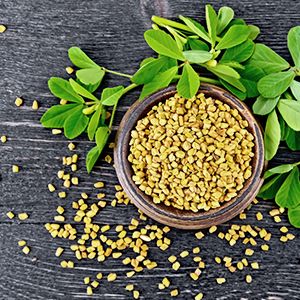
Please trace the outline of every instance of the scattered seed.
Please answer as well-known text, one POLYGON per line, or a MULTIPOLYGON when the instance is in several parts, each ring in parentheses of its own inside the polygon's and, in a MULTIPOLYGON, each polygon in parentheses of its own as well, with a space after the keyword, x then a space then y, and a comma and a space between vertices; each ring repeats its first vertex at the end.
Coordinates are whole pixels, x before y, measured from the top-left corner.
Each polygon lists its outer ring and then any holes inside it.
POLYGON ((200 231, 195 234, 196 238, 200 240, 201 239, 204 237, 204 234, 200 231))
POLYGON ((4 134, 3 137, 2 135, 0 139, 2 143, 6 143, 7 139, 7 138, 4 134))
POLYGON ((226 279, 224 278, 216 278, 216 282, 219 284, 222 284, 226 282, 226 279))
POLYGON ((30 252, 30 248, 27 246, 25 246, 22 250, 22 252, 26 255, 28 255, 30 252))
POLYGON ((13 165, 12 168, 12 172, 14 173, 18 173, 19 171, 19 166, 15 165, 13 165))
POLYGON ((252 276, 248 274, 249 275, 246 275, 245 279, 248 284, 250 284, 252 281, 252 276))
POLYGON ((18 246, 23 247, 26 245, 26 241, 25 240, 21 240, 19 241, 18 242, 18 246))
POLYGON ((54 185, 52 184, 48 184, 48 189, 50 192, 54 192, 56 189, 54 185))
POLYGON ((39 106, 39 104, 37 100, 34 100, 32 104, 32 109, 34 110, 38 110, 39 106))
POLYGON ((109 275, 108 273, 107 280, 107 281, 112 282, 110 281, 115 281, 117 278, 117 274, 115 273, 110 273, 109 275))
POLYGON ((62 130, 60 129, 52 129, 52 134, 54 135, 58 135, 62 133, 62 130))
POLYGON ((19 97, 18 96, 15 100, 15 104, 18 108, 19 107, 23 104, 23 99, 22 99, 19 97))
POLYGON ((179 295, 179 293, 178 289, 174 289, 170 291, 170 293, 171 297, 175 297, 179 295))
POLYGON ((64 250, 62 247, 58 247, 56 250, 55 255, 56 257, 60 257, 64 251, 64 250))
POLYGON ((66 67, 66 69, 65 69, 68 74, 71 74, 75 71, 74 70, 73 68, 69 66, 70 67, 66 67))
POLYGON ((15 216, 15 214, 11 211, 10 211, 6 214, 9 219, 13 219, 15 216))
POLYGON ((18 216, 19 220, 23 220, 21 221, 28 219, 28 217, 29 217, 27 213, 19 213, 18 216))
POLYGON ((203 298, 203 292, 202 294, 201 292, 197 294, 194 299, 197 300, 202 300, 203 298))

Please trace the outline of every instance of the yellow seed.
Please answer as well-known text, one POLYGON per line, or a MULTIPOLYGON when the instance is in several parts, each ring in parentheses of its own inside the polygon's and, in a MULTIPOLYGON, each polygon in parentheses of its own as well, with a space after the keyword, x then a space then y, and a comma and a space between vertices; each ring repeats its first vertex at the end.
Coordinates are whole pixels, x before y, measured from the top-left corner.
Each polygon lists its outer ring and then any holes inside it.
POLYGON ((21 221, 28 219, 28 217, 29 217, 27 213, 22 213, 18 214, 18 216, 19 220, 23 220, 21 221))
POLYGON ((18 108, 19 107, 23 104, 23 99, 22 99, 19 97, 18 96, 15 100, 15 104, 18 108))
POLYGON ((248 261, 245 257, 244 259, 243 257, 242 262, 244 266, 248 266, 248 261))
POLYGON ((15 214, 11 211, 10 211, 6 214, 9 219, 13 219, 15 216, 15 214))
POLYGON ((268 251, 269 249, 269 245, 265 244, 263 244, 262 246, 261 244, 261 249, 264 251, 268 251))
POLYGON ((73 177, 72 176, 71 181, 73 185, 78 185, 79 184, 79 180, 78 177, 73 177))
POLYGON ((282 241, 283 243, 288 241, 288 238, 285 236, 281 236, 280 239, 281 243, 282 241))
POLYGON ((74 268, 74 262, 72 261, 68 261, 67 263, 67 267, 70 268, 74 268))
POLYGON ((269 210, 269 214, 272 216, 275 216, 280 214, 280 211, 278 209, 274 209, 270 211, 269 210))
POLYGON ((84 284, 86 284, 86 285, 90 283, 90 277, 84 277, 84 284))
POLYGON ((2 143, 6 143, 7 139, 7 138, 4 134, 3 137, 2 135, 0 139, 2 143))
POLYGON ((281 222, 281 220, 280 216, 274 216, 274 221, 277 223, 281 222))
POLYGON ((78 154, 73 154, 72 157, 72 163, 76 163, 78 160, 78 154))
POLYGON ((283 233, 287 233, 288 232, 288 228, 286 226, 282 226, 280 229, 281 232, 283 233))
POLYGON ((126 285, 125 289, 128 291, 133 291, 134 289, 134 285, 133 284, 130 284, 126 285))
POLYGON ((58 135, 62 133, 62 130, 60 129, 52 129, 52 134, 54 135, 58 135))
POLYGON ((243 270, 244 266, 244 265, 241 261, 237 263, 237 267, 239 270, 243 270))
POLYGON ((171 298, 172 297, 174 297, 178 296, 179 293, 178 289, 174 289, 170 291, 171 298))
POLYGON ((91 283, 91 285, 93 288, 97 288, 99 286, 99 282, 95 280, 91 283))
POLYGON ((200 240, 201 239, 204 237, 204 234, 200 231, 195 234, 196 238, 200 240))
POLYGON ((211 233, 211 234, 215 232, 217 230, 217 226, 213 225, 215 226, 211 226, 209 229, 209 233, 211 233))
POLYGON ((194 253, 192 254, 196 254, 200 253, 201 250, 200 247, 194 247, 192 251, 194 253))
POLYGON ((87 295, 89 296, 93 295, 93 291, 91 286, 88 286, 87 289, 87 295))
POLYGON ((135 299, 139 299, 139 295, 140 295, 139 291, 135 290, 133 292, 133 298, 135 299))
POLYGON ((4 33, 6 30, 7 29, 5 25, 1 24, 0 27, 0 33, 4 33))
POLYGON ((252 268, 255 269, 259 269, 259 265, 258 262, 252 262, 251 265, 252 268))
POLYGON ((115 273, 110 273, 109 275, 108 273, 107 280, 108 281, 110 282, 116 280, 117 276, 117 274, 115 273))
POLYGON ((245 251, 245 255, 250 256, 252 256, 254 254, 254 250, 253 249, 247 248, 245 251))
POLYGON ((292 240, 295 239, 295 235, 291 234, 292 233, 288 233, 286 236, 288 240, 292 240))
POLYGON ((56 210, 58 212, 56 213, 63 214, 64 212, 64 208, 62 206, 58 206, 56 210))
POLYGON ((219 284, 222 284, 226 282, 226 279, 224 278, 216 278, 216 282, 219 284))
POLYGON ((165 289, 166 287, 161 283, 158 284, 158 289, 161 290, 165 289))
POLYGON ((58 193, 59 198, 66 198, 66 192, 62 191, 58 193))
POLYGON ((97 181, 94 185, 95 188, 100 188, 104 187, 104 182, 100 181, 98 183, 97 181))
POLYGON ((200 276, 195 273, 193 271, 191 274, 190 272, 190 276, 194 281, 198 280, 199 277, 200 276))
POLYGON ((170 263, 174 263, 177 259, 177 257, 173 255, 169 257, 168 260, 170 263))
POLYGON ((179 269, 181 265, 180 264, 177 260, 176 262, 175 262, 172 264, 172 268, 176 271, 179 269))
POLYGON ((189 254, 189 252, 185 250, 186 251, 182 251, 180 254, 180 257, 183 258, 187 257, 189 254))
POLYGON ((60 257, 62 254, 64 250, 62 247, 58 247, 56 250, 55 255, 56 257, 60 257))
POLYGON ((166 277, 165 276, 162 280, 162 283, 165 287, 169 287, 170 286, 170 282, 168 278, 166 277))
POLYGON ((216 263, 220 264, 221 262, 221 258, 219 257, 215 257, 215 259, 216 263))
POLYGON ((65 217, 61 215, 57 215, 59 216, 54 216, 54 220, 58 222, 64 222, 65 221, 65 217))
POLYGON ((248 276, 247 274, 245 279, 248 284, 250 284, 252 281, 252 276, 248 274, 248 276))
POLYGON ((60 102, 61 105, 64 105, 68 103, 68 101, 64 99, 61 99, 60 102))
POLYGON ((103 278, 103 274, 102 273, 98 273, 96 276, 97 279, 100 280, 103 278))
POLYGON ((21 248, 22 247, 26 245, 26 241, 24 240, 20 240, 19 242, 18 240, 18 244, 21 248))
POLYGON ((201 292, 197 294, 194 299, 197 300, 202 300, 203 298, 203 292, 202 294, 201 292))
POLYGON ((34 110, 38 110, 39 106, 39 104, 37 100, 34 100, 32 104, 32 109, 34 110))
POLYGON ((130 278, 135 274, 135 271, 130 271, 126 273, 126 275, 129 279, 130 278))
POLYGON ((256 213, 256 217, 258 221, 259 221, 263 219, 263 216, 261 212, 257 212, 259 213, 256 213))
POLYGON ((48 189, 50 192, 54 192, 56 190, 54 185, 52 184, 48 184, 48 189))
POLYGON ((73 68, 69 66, 70 67, 66 67, 66 69, 65 69, 68 74, 71 74, 75 71, 74 70, 73 68))
POLYGON ((77 171, 77 165, 76 164, 72 164, 71 166, 71 170, 74 172, 77 171))
POLYGON ((25 255, 28 255, 30 252, 30 248, 27 246, 25 246, 22 250, 25 255))
POLYGON ((81 197, 86 200, 87 198, 88 200, 88 195, 85 193, 81 193, 81 197))
POLYGON ((105 159, 106 162, 110 164, 112 161, 112 157, 110 155, 106 155, 104 159, 105 159))
POLYGON ((14 173, 18 173, 19 171, 19 166, 15 165, 13 165, 12 168, 12 172, 14 173))

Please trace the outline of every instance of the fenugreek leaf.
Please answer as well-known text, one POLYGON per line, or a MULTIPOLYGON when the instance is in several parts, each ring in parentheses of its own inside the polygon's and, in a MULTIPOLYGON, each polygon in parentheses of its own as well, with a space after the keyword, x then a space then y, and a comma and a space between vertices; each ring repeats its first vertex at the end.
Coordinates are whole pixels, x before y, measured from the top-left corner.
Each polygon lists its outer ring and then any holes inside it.
POLYGON ((144 37, 148 45, 156 52, 163 55, 174 58, 174 59, 183 60, 185 59, 181 51, 178 47, 175 40, 168 34, 162 30, 158 30, 150 29, 151 30, 147 30, 144 34, 144 37))
POLYGON ((282 72, 269 74, 259 80, 258 85, 258 90, 264 98, 274 98, 280 95, 286 91, 289 87, 295 76, 295 73, 291 71, 284 71, 286 72, 282 72))
POLYGON ((295 80, 293 80, 290 86, 290 88, 292 92, 292 93, 296 100, 300 101, 300 82, 299 82, 295 80))
POLYGON ((102 107, 103 106, 99 105, 98 106, 94 113, 90 119, 87 130, 89 140, 92 141, 94 139, 95 133, 97 129, 99 124, 100 118, 102 111, 102 107))
POLYGON ((279 116, 279 120, 281 132, 281 141, 285 141, 289 130, 290 129, 289 127, 284 120, 280 114, 279 116))
POLYGON ((262 187, 259 192, 258 197, 264 199, 264 200, 269 199, 274 199, 278 190, 288 175, 285 173, 283 174, 278 174, 271 178, 268 178, 262 187))
POLYGON ((291 127, 294 131, 300 131, 300 102, 298 101, 287 99, 281 99, 278 105, 278 109, 281 115, 290 128, 291 127))
POLYGON ((248 39, 244 42, 234 47, 227 49, 224 53, 222 57, 221 62, 228 61, 235 61, 241 63, 245 61, 250 58, 254 51, 255 45, 252 41, 248 39))
POLYGON ((74 112, 67 117, 64 123, 64 133, 67 138, 72 139, 76 138, 78 136, 83 133, 87 126, 89 121, 89 119, 86 115, 82 113, 82 109, 79 109, 74 112))
POLYGON ((79 80, 85 85, 94 85, 101 82, 106 72, 99 67, 94 67, 96 68, 91 68, 81 69, 77 71, 76 70, 76 75, 79 80))
POLYGON ((101 96, 101 100, 102 104, 108 106, 112 106, 116 104, 122 96, 123 95, 124 87, 122 86, 115 86, 117 87, 109 88, 105 88, 102 93, 101 96))
POLYGON ((234 25, 229 28, 229 29, 222 38, 218 44, 217 43, 216 50, 218 50, 227 49, 238 45, 246 41, 247 40, 250 33, 248 26, 242 25, 234 25))
POLYGON ((66 118, 75 111, 78 110, 82 109, 83 106, 79 104, 67 104, 65 105, 55 105, 50 108, 45 112, 40 120, 40 121, 44 127, 49 128, 63 128, 66 118))
POLYGON ((290 29, 288 35, 288 46, 289 50, 294 62, 296 67, 300 68, 300 26, 297 26, 290 29))
POLYGON ((251 40, 255 40, 260 33, 260 31, 259 27, 258 27, 254 25, 248 25, 248 27, 250 31, 250 33, 248 37, 251 40))
POLYGON ((216 41, 217 33, 218 18, 216 13, 214 9, 210 4, 206 4, 205 8, 206 24, 207 24, 208 34, 210 38, 212 46, 214 46, 216 41))
POLYGON ((275 201, 280 207, 291 208, 298 206, 300 203, 300 188, 299 175, 299 171, 297 166, 295 166, 284 182, 281 186, 276 195, 275 200, 275 201))
POLYGON ((74 80, 71 77, 69 80, 71 86, 75 92, 84 97, 95 101, 98 101, 98 99, 91 93, 78 83, 74 80))
POLYGON ((257 89, 257 85, 256 81, 243 78, 239 78, 241 79, 239 80, 243 85, 246 89, 247 94, 247 98, 253 98, 259 96, 259 93, 257 89))
POLYGON ((160 55, 159 54, 159 58, 162 59, 162 66, 160 70, 160 72, 163 72, 167 70, 172 68, 173 67, 178 67, 178 63, 177 60, 166 56, 160 55))
POLYGON ((233 86, 227 82, 221 79, 220 81, 224 87, 234 95, 240 99, 241 100, 245 100, 247 96, 248 95, 244 92, 242 92, 238 89, 233 86))
POLYGON ((218 63, 215 67, 207 67, 207 69, 216 75, 222 78, 223 79, 221 76, 227 76, 232 78, 239 79, 240 77, 239 73, 232 68, 223 64, 218 63))
POLYGON ((78 47, 71 47, 68 52, 69 57, 72 63, 76 66, 80 68, 91 68, 100 67, 92 60, 78 47))
POLYGON ((175 66, 167 70, 156 75, 150 83, 145 84, 140 95, 139 99, 141 100, 145 98, 147 96, 169 85, 176 74, 177 74, 178 68, 179 67, 175 66))
POLYGON ((282 174, 290 172, 294 167, 296 165, 292 164, 284 164, 275 167, 268 170, 264 173, 264 178, 266 179, 276 174, 282 174))
POLYGON ((290 208, 288 210, 288 217, 290 224, 297 228, 300 228, 300 205, 296 206, 298 207, 290 208))
POLYGON ((98 128, 96 132, 95 138, 97 146, 101 149, 103 149, 106 143, 109 136, 110 132, 109 128, 106 126, 102 126, 98 128))
POLYGON ((61 78, 55 77, 51 77, 48 81, 48 86, 52 94, 61 99, 64 99, 73 102, 79 103, 83 103, 84 101, 82 97, 75 92, 68 81, 61 78))
POLYGON ((277 115, 275 110, 273 110, 268 116, 265 129, 264 136, 265 160, 271 160, 275 155, 279 146, 281 135, 280 129, 280 125, 278 120, 277 115))
POLYGON ((288 126, 286 124, 286 133, 285 140, 287 145, 291 150, 295 151, 300 150, 300 131, 296 131, 292 129, 288 126))
POLYGON ((87 154, 86 159, 86 168, 88 173, 90 173, 98 159, 101 153, 101 152, 98 146, 94 146, 87 154))
POLYGON ((240 76, 246 79, 248 79, 253 80, 257 82, 258 81, 266 75, 264 71, 260 68, 255 66, 248 63, 244 65, 244 70, 239 70, 240 76))
POLYGON ((266 115, 270 113, 276 106, 278 102, 279 98, 280 97, 272 98, 264 98, 264 97, 260 95, 256 100, 253 105, 252 108, 253 112, 258 115, 266 115))
POLYGON ((190 49, 195 50, 200 50, 207 51, 209 50, 209 46, 204 42, 198 39, 196 39, 188 38, 188 42, 187 42, 190 49))
POLYGON ((180 95, 185 98, 189 99, 196 95, 197 92, 200 86, 200 80, 198 75, 193 68, 189 63, 185 63, 181 77, 177 85, 177 90, 180 95))
POLYGON ((218 36, 228 25, 234 17, 234 12, 232 8, 225 6, 224 6, 219 9, 218 14, 217 31, 216 31, 218 36))
POLYGON ((190 50, 182 52, 184 56, 190 63, 194 63, 199 64, 204 63, 212 59, 213 55, 210 52, 201 50, 190 50))

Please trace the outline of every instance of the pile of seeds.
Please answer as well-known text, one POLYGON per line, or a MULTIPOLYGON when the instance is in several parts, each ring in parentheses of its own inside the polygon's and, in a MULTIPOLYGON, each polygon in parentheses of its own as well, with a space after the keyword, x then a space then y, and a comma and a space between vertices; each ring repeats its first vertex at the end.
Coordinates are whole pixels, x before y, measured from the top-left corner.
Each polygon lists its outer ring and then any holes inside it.
POLYGON ((252 174, 251 160, 253 156, 254 136, 247 130, 248 122, 244 120, 237 110, 218 100, 207 98, 202 93, 191 99, 183 99, 178 94, 153 107, 146 117, 138 121, 135 129, 131 131, 130 152, 128 159, 134 171, 133 180, 145 194, 150 195, 155 203, 160 203, 180 209, 196 211, 220 207, 222 203, 230 200, 237 195, 238 191, 242 189, 245 182, 252 174))

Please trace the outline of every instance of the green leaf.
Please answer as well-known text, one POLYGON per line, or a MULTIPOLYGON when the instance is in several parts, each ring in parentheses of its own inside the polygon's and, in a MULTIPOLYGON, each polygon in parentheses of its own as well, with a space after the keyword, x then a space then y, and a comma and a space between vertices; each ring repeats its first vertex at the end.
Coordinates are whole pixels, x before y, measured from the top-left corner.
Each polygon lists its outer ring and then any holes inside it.
POLYGON ((221 61, 222 64, 233 68, 239 70, 244 70, 244 66, 241 64, 235 61, 221 61))
POLYGON ((157 30, 151 29, 149 30, 148 30, 144 33, 144 37, 149 46, 156 52, 160 54, 180 60, 184 60, 182 53, 178 47, 175 40, 168 34, 161 30, 157 30))
POLYGON ((100 148, 98 149, 103 149, 106 143, 109 136, 110 132, 109 128, 106 126, 102 126, 97 129, 95 137, 97 146, 100 148))
POLYGON ((275 201, 280 207, 291 208, 298 206, 300 203, 300 188, 299 175, 299 171, 297 166, 295 166, 284 182, 281 186, 276 195, 275 200, 275 201))
POLYGON ((77 82, 87 90, 91 93, 95 92, 98 88, 101 82, 97 82, 96 84, 90 84, 86 85, 83 83, 77 78, 76 81, 77 82))
POLYGON ((216 50, 226 49, 239 45, 247 40, 250 33, 248 26, 240 25, 235 25, 231 27, 230 27, 218 44, 217 43, 216 50))
POLYGON ((67 104, 65 105, 55 105, 50 108, 45 112, 40 120, 40 121, 44 127, 49 128, 63 128, 66 118, 75 111, 81 109, 82 109, 83 105, 73 104, 67 104))
POLYGON ((80 68, 92 68, 99 67, 96 63, 89 58, 79 47, 71 47, 68 52, 69 57, 72 63, 76 66, 80 68))
POLYGON ((255 66, 248 63, 244 65, 244 70, 240 70, 239 72, 241 76, 242 77, 246 79, 253 80, 257 82, 258 81, 263 77, 266 75, 264 71, 258 67, 255 66))
POLYGON ((296 131, 300 131, 300 102, 298 101, 286 99, 281 99, 278 105, 278 109, 283 118, 288 125, 290 127, 294 130, 296 131))
POLYGON ((101 153, 100 149, 96 146, 95 146, 87 153, 86 160, 86 168, 88 173, 90 173, 98 159, 101 153))
POLYGON ((294 62, 296 67, 300 68, 300 26, 297 26, 290 29, 288 35, 288 46, 289 50, 294 62))
POLYGON ((261 69, 267 74, 268 74, 285 70, 289 67, 289 63, 270 48, 263 44, 261 44, 257 43, 255 46, 255 50, 250 60, 251 65, 255 66, 261 69))
POLYGON ((250 58, 254 51, 255 45, 251 40, 246 40, 246 41, 234 47, 227 49, 224 53, 221 60, 222 62, 227 61, 235 61, 240 63, 245 61, 250 58))
POLYGON ((266 115, 270 113, 276 106, 279 100, 279 97, 273 98, 264 98, 264 97, 260 95, 256 100, 254 103, 252 108, 254 113, 258 115, 266 115))
POLYGON ((230 7, 224 6, 219 9, 218 14, 217 31, 217 35, 218 35, 224 30, 234 17, 234 11, 230 7))
POLYGON ((204 42, 198 39, 196 39, 188 38, 188 42, 187 42, 190 48, 190 49, 195 50, 200 50, 209 51, 209 46, 204 42))
POLYGON ((48 86, 52 94, 61 99, 67 100, 73 102, 80 103, 84 103, 84 101, 81 96, 77 95, 73 89, 68 81, 61 78, 55 77, 51 77, 48 81, 48 86))
POLYGON ((143 59, 140 64, 140 68, 152 61, 156 60, 157 59, 153 57, 150 57, 143 59))
POLYGON ((286 135, 285 140, 289 148, 294 151, 299 151, 300 149, 300 131, 295 131, 286 125, 287 131, 286 135))
POLYGON ((296 206, 298 207, 293 208, 289 208, 288 211, 288 217, 289 221, 291 224, 292 225, 297 228, 300 228, 300 205, 296 206))
POLYGON ((294 168, 295 164, 283 164, 270 169, 265 172, 264 177, 266 179, 275 174, 282 174, 290 172, 293 168, 294 168))
POLYGON ((103 78, 105 73, 102 69, 98 67, 99 68, 90 68, 78 70, 76 73, 77 78, 85 85, 94 85, 102 81, 103 78))
POLYGON ((245 92, 242 92, 238 89, 231 85, 227 82, 221 79, 220 81, 224 87, 234 95, 240 99, 241 100, 245 100, 247 96, 245 92))
POLYGON ((173 67, 178 67, 178 65, 177 60, 166 56, 160 55, 159 54, 159 58, 162 59, 162 66, 160 72, 163 72, 167 70, 172 68, 173 67))
POLYGON ((300 101, 300 82, 299 82, 295 80, 293 80, 290 86, 290 88, 292 92, 292 93, 296 100, 300 101))
POLYGON ((185 17, 180 15, 179 18, 181 20, 197 35, 204 40, 209 43, 211 43, 211 40, 204 28, 201 24, 190 18, 185 17))
POLYGON ((280 114, 279 116, 279 120, 281 131, 281 141, 285 141, 289 130, 290 129, 280 114))
POLYGON ((206 24, 207 24, 208 34, 210 38, 212 46, 214 46, 216 41, 217 33, 218 18, 216 13, 212 6, 210 4, 206 4, 205 8, 206 24))
POLYGON ((171 82, 175 75, 177 74, 178 68, 179 67, 175 66, 167 70, 156 75, 152 81, 144 85, 144 86, 140 95, 139 100, 143 99, 147 96, 159 90, 168 86, 171 82))
POLYGON ((268 116, 265 129, 264 136, 265 157, 266 160, 271 160, 275 155, 279 146, 281 136, 280 129, 280 125, 278 120, 277 115, 275 110, 273 110, 268 116))
POLYGON ((250 31, 249 37, 248 38, 252 40, 255 40, 260 33, 260 31, 259 27, 258 27, 254 25, 248 25, 248 27, 250 31))
POLYGON ((295 76, 295 73, 291 71, 285 71, 287 72, 283 72, 275 73, 267 75, 259 80, 258 85, 258 90, 261 94, 263 96, 266 98, 274 98, 280 95, 286 91, 289 87, 295 76))
POLYGON ((200 85, 200 80, 198 75, 194 70, 192 66, 188 63, 185 63, 181 77, 177 85, 177 90, 180 95, 185 98, 189 99, 195 96, 199 89, 200 85))
POLYGON ((98 99, 92 94, 82 86, 74 80, 71 77, 69 80, 70 84, 74 91, 78 93, 80 95, 86 98, 96 101, 98 101, 98 99))
POLYGON ((240 81, 246 89, 247 93, 247 98, 253 98, 258 96, 259 94, 258 90, 257 89, 257 83, 255 81, 247 79, 241 78, 240 77, 240 81))
POLYGON ((101 97, 101 101, 103 105, 112 106, 116 104, 122 96, 123 95, 124 87, 122 86, 115 86, 117 87, 109 88, 105 88, 102 93, 101 97))
POLYGON ((182 52, 184 56, 190 63, 194 63, 199 64, 204 63, 212 59, 213 55, 209 52, 201 50, 190 50, 182 52))
POLYGON ((90 119, 87 130, 89 140, 92 141, 94 139, 95 133, 98 127, 100 118, 102 111, 102 105, 98 105, 97 109, 96 110, 90 119))
POLYGON ((286 178, 287 177, 287 173, 283 173, 285 174, 281 174, 277 175, 270 179, 267 179, 263 186, 261 188, 258 195, 257 196, 265 200, 268 199, 274 199, 278 190, 286 178))
POLYGON ((72 139, 76 138, 78 136, 82 133, 83 133, 87 126, 89 121, 88 117, 82 113, 82 110, 77 110, 67 117, 64 123, 64 133, 67 138, 72 139))
POLYGON ((241 78, 240 77, 239 73, 232 68, 230 67, 219 63, 214 67, 207 67, 208 70, 212 72, 218 76, 222 78, 221 76, 223 75, 237 79, 241 78))

